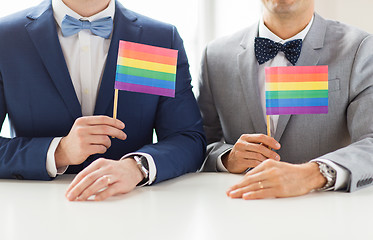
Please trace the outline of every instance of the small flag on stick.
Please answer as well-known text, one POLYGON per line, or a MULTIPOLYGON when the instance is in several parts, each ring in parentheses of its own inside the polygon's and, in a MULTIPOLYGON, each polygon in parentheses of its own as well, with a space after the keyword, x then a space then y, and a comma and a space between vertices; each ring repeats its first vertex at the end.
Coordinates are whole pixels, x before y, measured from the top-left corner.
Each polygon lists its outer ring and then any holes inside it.
POLYGON ((114 106, 113 117, 116 118, 118 94, 118 90, 123 90, 170 97, 175 97, 175 91, 176 75, 178 51, 176 50, 136 43, 121 40, 119 44, 116 75, 115 86, 114 106))
POLYGON ((291 66, 289 67, 270 67, 265 69, 266 87, 266 103, 267 125, 269 127, 269 115, 307 114, 328 114, 328 66, 291 66))

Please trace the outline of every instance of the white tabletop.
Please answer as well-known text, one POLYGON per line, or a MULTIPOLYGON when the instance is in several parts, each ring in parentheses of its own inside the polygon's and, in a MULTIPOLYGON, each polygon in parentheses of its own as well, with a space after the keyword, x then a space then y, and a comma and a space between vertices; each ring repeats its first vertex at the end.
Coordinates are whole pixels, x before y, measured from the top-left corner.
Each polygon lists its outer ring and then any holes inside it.
POLYGON ((74 176, 64 175, 51 182, 10 180, 0 180, 0 240, 58 239, 150 239, 186 239, 190 240, 223 239, 298 239, 373 239, 373 229, 371 219, 373 215, 373 188, 366 188, 354 193, 329 192, 321 193, 312 193, 305 196, 293 198, 246 201, 239 199, 233 200, 225 196, 225 190, 243 176, 223 173, 197 173, 184 176, 148 187, 139 188, 129 194, 110 198, 102 202, 70 202, 65 199, 64 192, 74 176))

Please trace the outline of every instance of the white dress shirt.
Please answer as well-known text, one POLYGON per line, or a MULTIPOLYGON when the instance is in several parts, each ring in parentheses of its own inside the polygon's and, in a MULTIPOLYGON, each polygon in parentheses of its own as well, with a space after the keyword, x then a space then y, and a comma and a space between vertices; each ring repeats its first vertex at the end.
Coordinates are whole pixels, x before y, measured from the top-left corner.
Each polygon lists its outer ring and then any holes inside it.
MULTIPOLYGON (((65 5, 62 0, 52 0, 52 5, 54 16, 56 21, 58 37, 61 45, 62 50, 78 100, 81 105, 82 116, 92 116, 94 112, 97 97, 106 63, 106 61, 111 40, 111 36, 107 39, 95 35, 88 29, 83 29, 78 33, 68 37, 63 36, 61 30, 61 26, 63 18, 68 15, 77 19, 82 20, 94 21, 109 16, 114 20, 115 8, 115 0, 111 0, 107 8, 100 12, 90 17, 83 17, 78 14, 65 5)), ((57 170, 55 164, 54 153, 61 139, 59 136, 51 142, 47 155, 47 163, 46 163, 48 174, 53 177, 66 171, 67 167, 62 168, 57 170)), ((131 153, 124 156, 122 159, 130 156, 137 155, 145 156, 148 161, 149 169, 149 185, 154 181, 156 174, 156 168, 153 158, 149 154, 139 153, 131 153)))
MULTIPOLYGON (((264 116, 263 117, 263 121, 266 121, 266 110, 265 87, 265 68, 268 67, 291 66, 293 65, 286 59, 284 52, 279 51, 277 55, 272 59, 258 66, 258 83, 260 95, 260 98, 264 116)), ((268 29, 265 25, 263 19, 260 20, 259 25, 258 33, 259 37, 266 38, 279 43, 284 44, 284 43, 292 40, 299 39, 304 40, 312 25, 314 18, 313 16, 308 25, 300 32, 294 36, 288 39, 284 40, 279 37, 268 29)), ((315 159, 314 161, 320 161, 325 163, 336 170, 337 174, 335 186, 335 190, 341 189, 347 186, 348 177, 349 175, 348 170, 329 160, 323 159, 315 159)), ((274 136, 277 126, 279 115, 270 115, 271 135, 274 136)), ((222 162, 221 157, 232 149, 228 149, 218 157, 217 163, 217 167, 219 171, 227 171, 222 162)))

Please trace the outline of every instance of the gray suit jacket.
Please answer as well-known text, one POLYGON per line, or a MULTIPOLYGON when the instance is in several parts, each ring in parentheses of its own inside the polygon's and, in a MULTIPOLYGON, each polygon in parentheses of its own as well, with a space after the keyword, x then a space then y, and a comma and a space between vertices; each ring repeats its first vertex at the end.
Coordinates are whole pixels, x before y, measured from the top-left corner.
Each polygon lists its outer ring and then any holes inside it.
MULTIPOLYGON (((373 179, 373 36, 356 28, 333 21, 326 20, 315 13, 314 21, 304 41, 301 54, 297 66, 324 65, 329 65, 329 113, 317 115, 281 115, 274 138, 281 143, 282 147, 278 152, 282 160, 291 163, 303 163, 319 157, 330 160, 348 169, 351 173, 347 190, 352 191, 371 184, 373 179)), ((249 133, 261 133, 266 134, 266 125, 259 97, 258 78, 258 65, 254 52, 254 40, 258 33, 258 23, 233 35, 215 40, 206 47, 203 58, 199 89, 200 93, 198 100, 204 120, 204 127, 208 142, 208 153, 202 171, 217 171, 216 162, 218 156, 228 149, 232 147, 242 134, 249 133)))

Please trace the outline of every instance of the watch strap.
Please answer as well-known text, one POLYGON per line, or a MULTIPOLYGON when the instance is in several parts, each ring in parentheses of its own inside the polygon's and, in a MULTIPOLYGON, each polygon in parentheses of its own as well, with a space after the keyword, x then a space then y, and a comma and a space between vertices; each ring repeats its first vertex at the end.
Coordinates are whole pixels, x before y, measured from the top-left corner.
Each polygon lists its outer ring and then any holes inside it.
POLYGON ((335 185, 336 179, 336 172, 334 168, 323 162, 319 161, 314 161, 318 164, 320 172, 326 180, 327 180, 325 185, 317 190, 318 191, 324 191, 333 190, 335 185))
POLYGON ((148 162, 146 158, 147 157, 141 156, 135 156, 137 155, 133 156, 136 162, 138 167, 142 174, 144 178, 136 185, 138 186, 143 186, 149 183, 149 169, 148 162))

